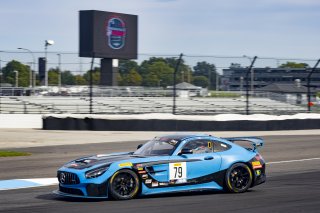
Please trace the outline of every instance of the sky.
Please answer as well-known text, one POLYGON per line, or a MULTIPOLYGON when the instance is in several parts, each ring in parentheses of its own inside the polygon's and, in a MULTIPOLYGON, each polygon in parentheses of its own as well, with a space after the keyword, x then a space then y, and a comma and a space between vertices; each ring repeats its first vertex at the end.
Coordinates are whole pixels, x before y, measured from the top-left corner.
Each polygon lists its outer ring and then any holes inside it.
MULTIPOLYGON (((139 15, 138 43, 139 54, 169 55, 177 55, 181 53, 188 56, 241 56, 246 55, 252 57, 256 55, 260 57, 303 59, 311 59, 310 64, 316 63, 312 60, 320 58, 320 0, 314 0, 56 0, 52 1, 46 0, 0 0, 0 57, 2 61, 7 61, 12 57, 17 57, 25 61, 31 60, 27 54, 5 53, 1 51, 18 51, 16 47, 23 47, 35 52, 44 50, 44 40, 49 39, 55 40, 55 44, 49 47, 49 51, 78 52, 78 10, 99 10, 139 15)), ((73 61, 69 56, 64 56, 64 63, 73 61)), ((240 62, 246 65, 250 62, 247 58, 240 62)), ((56 63, 58 57, 52 56, 51 62, 56 63)), ((87 60, 76 58, 77 62, 87 60)), ((197 57, 197 60, 205 60, 205 58, 197 57)), ((211 59, 216 62, 223 59, 211 59)), ((145 56, 139 56, 141 61, 145 56)))

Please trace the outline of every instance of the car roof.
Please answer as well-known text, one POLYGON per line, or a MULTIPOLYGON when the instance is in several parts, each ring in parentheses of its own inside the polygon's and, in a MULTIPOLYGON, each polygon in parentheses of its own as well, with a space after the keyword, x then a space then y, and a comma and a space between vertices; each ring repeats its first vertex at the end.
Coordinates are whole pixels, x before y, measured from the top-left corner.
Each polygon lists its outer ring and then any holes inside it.
POLYGON ((211 137, 211 135, 203 134, 174 134, 170 135, 166 135, 155 137, 155 139, 156 139, 164 141, 175 140, 180 142, 181 141, 189 138, 198 137, 211 137))

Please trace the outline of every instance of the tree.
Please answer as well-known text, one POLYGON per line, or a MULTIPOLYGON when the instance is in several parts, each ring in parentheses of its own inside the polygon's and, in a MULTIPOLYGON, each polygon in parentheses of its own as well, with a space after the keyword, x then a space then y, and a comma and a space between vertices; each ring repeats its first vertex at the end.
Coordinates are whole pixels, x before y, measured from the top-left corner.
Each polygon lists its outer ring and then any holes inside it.
POLYGON ((194 71, 194 76, 205 76, 209 81, 208 80, 209 85, 209 89, 215 88, 216 86, 216 78, 217 74, 215 65, 213 64, 208 63, 204 61, 200 62, 197 62, 196 66, 193 67, 194 71))
POLYGON ((78 75, 74 76, 76 86, 77 85, 87 85, 88 84, 85 78, 83 78, 85 77, 81 75, 78 75))
MULTIPOLYGON (((182 82, 191 82, 192 74, 192 69, 187 65, 185 63, 184 59, 182 58, 180 62, 179 68, 177 74, 177 83, 182 82)), ((176 57, 168 57, 170 58, 165 58, 167 64, 175 70, 178 62, 178 58, 176 57)))
MULTIPOLYGON (((100 83, 100 68, 97 67, 96 66, 92 72, 92 80, 94 85, 99 85, 100 83)), ((90 70, 86 72, 83 77, 84 77, 84 78, 89 84, 90 80, 90 70)))
POLYGON ((203 76, 197 76, 193 77, 192 83, 197 86, 199 86, 203 88, 204 88, 208 87, 209 83, 209 81, 207 77, 203 76))
POLYGON ((59 83, 59 69, 55 69, 51 68, 48 72, 48 85, 52 86, 53 85, 58 85, 59 83))
POLYGON ((119 73, 122 74, 120 75, 127 74, 133 69, 138 70, 139 64, 138 66, 137 62, 130 60, 119 60, 119 73))
POLYGON ((162 62, 166 63, 166 60, 164 58, 158 57, 152 57, 147 60, 144 60, 140 65, 138 71, 140 75, 144 78, 145 76, 149 74, 149 66, 157 62, 162 62))
POLYGON ((142 78, 140 74, 134 69, 133 69, 129 71, 129 73, 124 75, 122 80, 121 84, 125 86, 140 86, 142 82, 142 78))
POLYGON ((61 77, 62 85, 74 85, 75 83, 75 78, 73 74, 69 71, 64 71, 62 72, 61 73, 61 77))
POLYGON ((154 73, 153 72, 149 72, 143 79, 143 85, 146 86, 154 86, 154 87, 159 85, 159 81, 160 83, 158 76, 154 73))
MULTIPOLYGON (((143 86, 169 86, 173 85, 173 74, 177 64, 179 58, 173 58, 152 57, 148 60, 144 60, 139 67, 138 72, 142 76, 143 80, 143 86)), ((184 60, 182 58, 177 75, 177 83, 184 81, 191 82, 192 73, 191 69, 188 65, 184 64, 184 60)))
POLYGON ((147 74, 145 79, 144 80, 144 85, 149 86, 161 86, 165 87, 173 84, 173 77, 174 69, 172 68, 167 64, 163 61, 157 61, 150 65, 149 64, 148 70, 148 74, 147 74), (147 82, 150 81, 152 82, 147 82))
POLYGON ((281 68, 307 68, 311 67, 307 64, 305 63, 301 63, 291 62, 289 61, 284 64, 282 64, 278 67, 281 68))
POLYGON ((18 86, 22 87, 26 87, 30 85, 29 84, 30 67, 19 62, 20 61, 12 60, 2 69, 3 75, 3 82, 13 84, 11 85, 15 85, 16 75, 17 74, 13 71, 17 71, 18 73, 18 86))

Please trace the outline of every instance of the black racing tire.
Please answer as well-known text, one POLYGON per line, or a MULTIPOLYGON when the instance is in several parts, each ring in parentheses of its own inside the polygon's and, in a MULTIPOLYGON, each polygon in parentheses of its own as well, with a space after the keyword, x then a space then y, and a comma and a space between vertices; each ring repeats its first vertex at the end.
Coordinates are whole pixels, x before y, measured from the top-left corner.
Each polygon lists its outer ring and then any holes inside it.
POLYGON ((251 170, 248 165, 247 165, 243 163, 238 163, 234 164, 227 170, 225 178, 225 187, 226 191, 228 191, 232 193, 242 193, 248 190, 250 187, 252 183, 253 179, 253 175, 251 170))
POLYGON ((136 197, 139 191, 140 186, 140 182, 138 177, 136 173, 131 170, 127 169, 116 171, 113 175, 109 180, 109 184, 108 188, 110 196, 116 200, 128 200, 136 197))

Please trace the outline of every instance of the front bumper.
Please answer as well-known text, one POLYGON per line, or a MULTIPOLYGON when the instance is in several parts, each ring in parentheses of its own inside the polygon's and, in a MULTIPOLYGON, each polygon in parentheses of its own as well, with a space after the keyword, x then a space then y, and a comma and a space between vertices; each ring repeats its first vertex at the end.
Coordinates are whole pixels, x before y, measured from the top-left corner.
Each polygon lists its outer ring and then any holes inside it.
POLYGON ((53 193, 58 195, 67 197, 84 198, 108 198, 108 195, 107 184, 103 183, 104 184, 86 184, 86 186, 85 187, 81 186, 77 187, 78 186, 66 186, 59 184, 59 190, 57 190, 53 191, 53 193))

